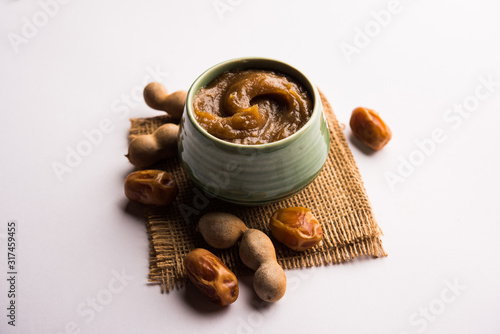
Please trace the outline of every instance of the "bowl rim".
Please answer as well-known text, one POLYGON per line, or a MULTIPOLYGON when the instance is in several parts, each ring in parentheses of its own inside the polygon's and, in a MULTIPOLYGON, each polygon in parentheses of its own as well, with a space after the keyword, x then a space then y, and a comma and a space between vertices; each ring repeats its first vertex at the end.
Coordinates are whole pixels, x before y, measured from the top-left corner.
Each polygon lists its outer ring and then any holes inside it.
MULTIPOLYGON (((317 88, 303 72, 286 62, 274 58, 262 57, 239 57, 226 60, 218 63, 210 67, 200 74, 191 85, 188 91, 185 105, 186 113, 194 127, 203 135, 209 139, 221 145, 231 148, 235 148, 241 150, 249 149, 256 150, 266 150, 286 146, 298 138, 312 126, 314 118, 319 117, 317 113, 322 113, 322 104, 317 88), (287 68, 292 72, 298 73, 303 78, 296 78, 296 76, 285 72, 284 74, 289 75, 303 84, 303 79, 311 89, 305 87, 312 96, 313 102, 313 106, 311 115, 309 119, 298 131, 287 137, 277 141, 261 144, 244 144, 234 143, 218 138, 207 131, 198 123, 193 114, 194 111, 192 107, 194 96, 201 87, 200 83, 208 75, 215 71, 217 73, 214 78, 224 72, 225 67, 234 64, 230 69, 236 69, 240 67, 257 69, 259 67, 243 66, 250 62, 266 62, 278 64, 287 68)), ((270 67, 265 70, 272 70, 271 65, 270 67)), ((275 71, 283 73, 280 69, 275 71)))

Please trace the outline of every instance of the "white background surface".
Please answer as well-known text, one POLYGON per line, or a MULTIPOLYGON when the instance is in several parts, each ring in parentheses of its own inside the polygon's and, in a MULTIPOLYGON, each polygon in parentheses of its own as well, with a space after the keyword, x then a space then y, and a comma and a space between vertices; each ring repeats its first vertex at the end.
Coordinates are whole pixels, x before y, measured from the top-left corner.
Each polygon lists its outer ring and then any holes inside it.
POLYGON ((387 24, 380 26, 373 15, 388 7, 391 1, 247 1, 243 0, 197 1, 72 1, 50 8, 32 0, 4 0, 0 5, 0 104, 1 108, 0 139, 0 333, 276 333, 500 333, 499 173, 500 71, 500 4, 497 0, 457 1, 402 0, 387 24), (242 278, 239 301, 221 310, 202 300, 194 287, 161 295, 159 286, 148 286, 148 244, 144 220, 126 208, 122 180, 132 169, 125 157, 130 117, 151 117, 162 113, 148 109, 139 94, 155 70, 170 91, 187 88, 202 71, 218 62, 234 57, 255 55, 278 58, 291 63, 310 76, 330 100, 339 120, 347 125, 352 109, 360 105, 377 110, 393 130, 393 140, 379 153, 369 154, 349 141, 384 236, 383 241, 389 257, 378 259, 358 259, 344 264, 288 272, 288 292, 280 302, 268 306, 255 302, 250 278, 242 278), (16 327, 7 325, 7 222, 17 221, 16 327), (96 130, 104 122, 109 126, 101 141, 59 178, 53 168, 54 163, 66 164, 67 153, 85 144, 85 132, 96 130), (415 142, 428 140, 440 128, 444 139, 425 155, 415 142), (465 103, 473 111, 464 119, 452 109, 465 103), (388 172, 396 174, 405 174, 392 187, 386 178, 388 172), (340 46, 358 46, 356 52, 346 57, 340 46), (366 29, 372 29, 368 41, 358 36, 366 29), (411 159, 418 164, 410 169, 401 165, 411 159), (494 82, 486 87, 481 80, 494 82))

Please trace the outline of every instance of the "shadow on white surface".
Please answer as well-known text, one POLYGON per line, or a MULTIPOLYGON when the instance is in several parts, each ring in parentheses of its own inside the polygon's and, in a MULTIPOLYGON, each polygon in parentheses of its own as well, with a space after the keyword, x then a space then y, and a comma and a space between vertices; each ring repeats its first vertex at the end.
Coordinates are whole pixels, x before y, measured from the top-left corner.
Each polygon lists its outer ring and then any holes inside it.
POLYGON ((124 212, 129 215, 144 223, 146 222, 144 211, 145 207, 142 204, 130 201, 125 198, 122 205, 121 206, 124 212))
POLYGON ((370 148, 365 145, 357 138, 351 133, 353 132, 349 132, 347 137, 350 148, 354 147, 360 151, 364 154, 368 156, 375 155, 376 151, 370 148))
POLYGON ((196 288, 191 282, 187 282, 186 286, 182 290, 183 296, 186 303, 190 308, 198 313, 207 315, 216 313, 221 314, 229 311, 230 306, 221 306, 211 301, 196 288))

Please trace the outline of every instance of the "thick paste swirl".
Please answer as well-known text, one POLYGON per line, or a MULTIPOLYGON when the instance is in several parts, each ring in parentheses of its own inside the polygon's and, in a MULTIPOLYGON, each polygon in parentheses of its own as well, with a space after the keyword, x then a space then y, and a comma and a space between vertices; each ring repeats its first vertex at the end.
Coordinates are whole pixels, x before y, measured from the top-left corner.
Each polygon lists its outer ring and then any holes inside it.
POLYGON ((251 145, 268 143, 277 141, 287 137, 299 130, 309 119, 312 112, 312 102, 308 92, 291 78, 271 71, 250 69, 224 72, 206 86, 198 91, 193 99, 194 114, 197 121, 207 132, 216 137, 230 142, 251 145))

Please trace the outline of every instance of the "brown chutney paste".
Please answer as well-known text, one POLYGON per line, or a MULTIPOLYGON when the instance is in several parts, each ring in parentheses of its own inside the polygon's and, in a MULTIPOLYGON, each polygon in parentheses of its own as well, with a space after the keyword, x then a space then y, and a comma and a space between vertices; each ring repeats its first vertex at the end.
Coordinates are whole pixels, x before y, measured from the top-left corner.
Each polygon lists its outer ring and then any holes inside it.
POLYGON ((229 71, 222 73, 205 87, 200 89, 195 95, 193 101, 194 115, 200 126, 213 136, 232 143, 252 145, 274 142, 287 137, 299 130, 310 119, 313 104, 308 91, 291 78, 279 73, 265 70, 250 69, 229 71))

